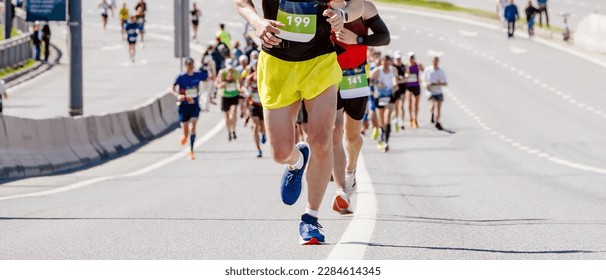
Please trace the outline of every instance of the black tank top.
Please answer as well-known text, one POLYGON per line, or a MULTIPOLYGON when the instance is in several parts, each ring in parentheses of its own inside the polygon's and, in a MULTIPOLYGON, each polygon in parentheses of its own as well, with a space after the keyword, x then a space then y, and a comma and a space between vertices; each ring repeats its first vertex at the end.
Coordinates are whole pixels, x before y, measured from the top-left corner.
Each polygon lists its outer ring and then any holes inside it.
MULTIPOLYGON (((328 7, 328 0, 288 0, 291 2, 315 2, 317 8, 316 31, 316 35, 310 42, 304 43, 289 41, 283 39, 281 44, 270 49, 263 47, 264 51, 273 56, 286 61, 303 61, 336 51, 334 45, 330 38, 331 32, 331 27, 322 14, 328 7)), ((277 18, 280 2, 285 0, 262 0, 264 19, 276 20, 277 18)))

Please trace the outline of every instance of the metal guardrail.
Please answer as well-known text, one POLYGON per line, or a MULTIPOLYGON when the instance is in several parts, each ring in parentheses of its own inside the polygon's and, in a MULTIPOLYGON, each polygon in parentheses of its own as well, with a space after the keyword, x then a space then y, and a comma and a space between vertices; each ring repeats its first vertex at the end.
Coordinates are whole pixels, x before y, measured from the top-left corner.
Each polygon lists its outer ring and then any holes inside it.
POLYGON ((14 67, 22 65, 26 63, 33 56, 31 47, 30 42, 30 33, 25 33, 27 34, 22 34, 7 40, 3 40, 0 44, 0 69, 8 67, 14 67))
MULTIPOLYGON (((0 69, 3 69, 7 67, 16 67, 24 64, 34 56, 30 42, 30 25, 24 18, 24 12, 17 9, 16 15, 14 18, 14 28, 18 30, 21 34, 6 40, 0 41, 0 69)), ((4 4, 0 2, 0 10, 4 10, 4 4)), ((2 22, 4 22, 4 16, 2 16, 2 22)))

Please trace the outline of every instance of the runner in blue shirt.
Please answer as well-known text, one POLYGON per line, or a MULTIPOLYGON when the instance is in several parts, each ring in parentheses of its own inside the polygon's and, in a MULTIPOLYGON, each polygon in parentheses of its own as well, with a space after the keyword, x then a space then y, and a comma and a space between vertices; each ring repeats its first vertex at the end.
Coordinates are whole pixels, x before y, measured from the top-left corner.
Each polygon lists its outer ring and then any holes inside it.
POLYGON ((183 132, 181 139, 181 145, 185 145, 189 135, 190 145, 190 151, 188 156, 191 160, 195 159, 194 148, 194 144, 196 136, 196 125, 200 113, 199 100, 200 83, 208 78, 207 74, 194 70, 194 60, 189 57, 185 59, 185 72, 180 74, 176 79, 173 86, 173 93, 177 95, 178 101, 178 106, 179 118, 183 132))
POLYGON ((129 52, 130 58, 133 63, 135 62, 135 58, 136 48, 137 38, 139 31, 139 27, 136 21, 136 17, 132 16, 130 20, 124 24, 124 29, 127 34, 127 41, 129 45, 129 52))

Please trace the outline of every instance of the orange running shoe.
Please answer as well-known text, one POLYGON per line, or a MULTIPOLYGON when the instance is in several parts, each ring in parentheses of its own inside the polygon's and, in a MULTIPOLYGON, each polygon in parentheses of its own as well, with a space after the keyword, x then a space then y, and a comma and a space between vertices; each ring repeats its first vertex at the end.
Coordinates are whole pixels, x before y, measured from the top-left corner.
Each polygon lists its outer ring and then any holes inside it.
POLYGON ((185 135, 183 135, 182 134, 181 139, 180 141, 181 145, 185 145, 187 142, 187 138, 189 138, 185 135))
POLYGON ((414 119, 413 127, 416 129, 419 127, 418 122, 415 120, 414 119))

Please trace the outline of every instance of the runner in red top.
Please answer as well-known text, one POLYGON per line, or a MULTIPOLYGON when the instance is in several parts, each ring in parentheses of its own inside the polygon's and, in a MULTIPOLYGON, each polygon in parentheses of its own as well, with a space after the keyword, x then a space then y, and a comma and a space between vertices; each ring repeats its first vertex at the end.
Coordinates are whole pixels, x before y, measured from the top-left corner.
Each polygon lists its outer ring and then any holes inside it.
MULTIPOLYGON (((384 46, 390 44, 390 37, 388 28, 378 14, 376 7, 372 2, 364 0, 364 12, 362 16, 344 25, 343 29, 332 36, 333 40, 336 44, 339 64, 343 72, 343 78, 339 86, 337 101, 337 116, 333 136, 333 151, 334 155, 333 168, 333 176, 338 187, 333 202, 333 209, 341 214, 351 214, 350 205, 350 196, 354 193, 356 185, 355 174, 356 167, 363 140, 360 134, 363 118, 367 108, 368 97, 371 93, 368 81, 367 52, 368 46, 384 46), (345 150, 342 141, 345 133, 346 145, 345 150), (367 35, 372 29, 373 35, 367 35)), ((345 5, 345 0, 332 0, 331 8, 338 9, 345 5)))

